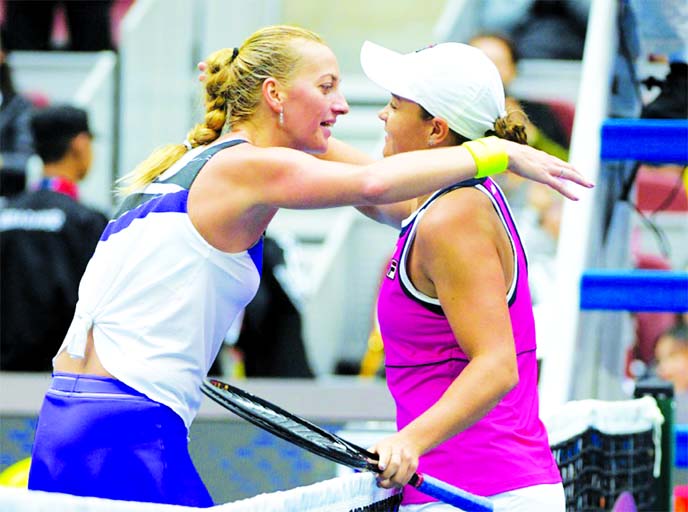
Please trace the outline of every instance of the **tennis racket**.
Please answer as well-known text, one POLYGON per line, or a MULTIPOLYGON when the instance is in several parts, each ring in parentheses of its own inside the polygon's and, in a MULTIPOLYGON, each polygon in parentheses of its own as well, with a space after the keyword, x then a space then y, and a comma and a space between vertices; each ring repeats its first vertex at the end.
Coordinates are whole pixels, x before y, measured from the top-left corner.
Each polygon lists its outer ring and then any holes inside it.
MULTIPOLYGON (((379 467, 368 460, 377 460, 377 454, 372 453, 304 419, 294 415, 267 401, 231 385, 215 379, 208 379, 202 383, 202 391, 211 399, 237 415, 259 427, 289 442, 334 462, 356 469, 380 473, 379 467)), ((493 506, 489 499, 475 495, 430 476, 415 473, 408 484, 425 494, 467 511, 488 512, 493 511, 493 506)))

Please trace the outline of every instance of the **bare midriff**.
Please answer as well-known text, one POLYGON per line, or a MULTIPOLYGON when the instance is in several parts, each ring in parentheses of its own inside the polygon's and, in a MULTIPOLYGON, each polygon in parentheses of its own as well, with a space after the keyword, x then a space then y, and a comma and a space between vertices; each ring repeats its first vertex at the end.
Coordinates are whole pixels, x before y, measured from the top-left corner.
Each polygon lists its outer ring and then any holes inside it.
POLYGON ((87 342, 85 350, 85 354, 83 358, 78 358, 70 356, 67 350, 63 350, 56 358, 54 364, 54 370, 58 372, 63 372, 77 374, 83 374, 103 376, 107 377, 114 378, 103 366, 99 358, 95 349, 93 337, 93 331, 91 328, 88 333, 87 342))

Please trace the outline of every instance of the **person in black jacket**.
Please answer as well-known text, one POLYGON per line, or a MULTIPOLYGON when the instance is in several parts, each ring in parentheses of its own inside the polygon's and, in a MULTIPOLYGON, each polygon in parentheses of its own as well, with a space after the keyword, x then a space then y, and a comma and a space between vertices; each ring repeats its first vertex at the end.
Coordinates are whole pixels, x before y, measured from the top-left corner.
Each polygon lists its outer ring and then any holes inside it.
POLYGON ((70 106, 55 106, 39 110, 32 116, 31 125, 36 151, 44 163, 43 177, 36 190, 26 191, 9 199, 0 209, 0 344, 0 371, 51 371, 51 360, 65 336, 74 313, 79 282, 107 221, 103 214, 79 203, 77 183, 87 175, 91 162, 91 135, 85 110, 70 106))
POLYGON ((12 77, 12 70, 7 61, 6 53, 0 48, 0 196, 7 197, 18 193, 24 190, 26 183, 26 175, 29 158, 34 154, 33 144, 30 126, 30 121, 33 105, 30 99, 21 94, 15 89, 12 77))

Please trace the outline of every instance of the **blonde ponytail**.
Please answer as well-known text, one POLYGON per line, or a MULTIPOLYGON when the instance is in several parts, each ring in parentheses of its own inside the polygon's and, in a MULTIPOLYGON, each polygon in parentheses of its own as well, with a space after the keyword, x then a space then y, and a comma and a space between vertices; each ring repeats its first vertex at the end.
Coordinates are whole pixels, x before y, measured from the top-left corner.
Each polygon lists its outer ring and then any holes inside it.
POLYGON ((143 161, 137 165, 131 173, 119 179, 118 193, 122 196, 133 192, 145 186, 150 183, 178 160, 188 149, 182 144, 169 144, 156 149, 143 161))

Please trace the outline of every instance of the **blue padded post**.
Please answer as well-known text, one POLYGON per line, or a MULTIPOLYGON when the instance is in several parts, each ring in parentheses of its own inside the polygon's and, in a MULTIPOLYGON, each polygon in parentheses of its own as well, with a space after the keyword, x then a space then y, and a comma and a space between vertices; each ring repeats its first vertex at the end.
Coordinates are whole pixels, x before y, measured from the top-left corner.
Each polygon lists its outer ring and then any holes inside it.
POLYGON ((581 279, 580 298, 580 309, 585 310, 618 310, 636 312, 640 311, 659 312, 683 312, 688 311, 688 272, 680 272, 656 270, 618 270, 594 269, 585 271, 581 279))
POLYGON ((601 130, 601 160, 636 160, 657 163, 667 163, 688 164, 688 120, 678 119, 607 119, 603 124, 601 130))

